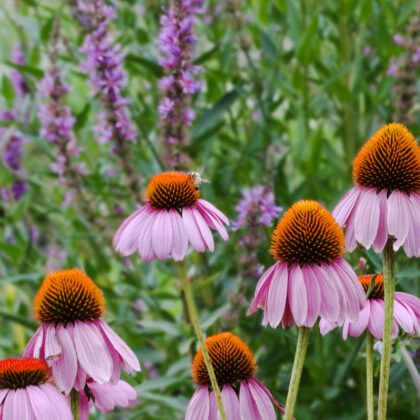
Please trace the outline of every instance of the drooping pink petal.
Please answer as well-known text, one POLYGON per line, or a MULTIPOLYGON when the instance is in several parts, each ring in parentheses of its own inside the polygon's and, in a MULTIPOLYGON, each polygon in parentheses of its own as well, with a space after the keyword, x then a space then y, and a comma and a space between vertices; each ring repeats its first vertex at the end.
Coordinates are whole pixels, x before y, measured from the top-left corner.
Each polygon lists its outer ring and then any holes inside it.
POLYGON ((406 194, 394 189, 388 198, 388 229, 389 235, 395 237, 395 241, 393 243, 394 250, 398 250, 401 245, 405 242, 409 232, 409 217, 410 215, 407 204, 408 198, 406 194))
POLYGON ((99 384, 93 381, 89 382, 88 386, 95 399, 95 406, 102 412, 108 412, 112 410, 116 407, 121 407, 126 408, 137 403, 138 399, 136 391, 133 387, 126 382, 121 380, 114 384, 99 384))
POLYGON ((420 214, 420 196, 415 193, 411 193, 409 198, 407 202, 408 206, 407 205, 409 216, 409 232, 406 240, 404 244, 404 250, 406 254, 409 258, 414 257, 420 257, 420 217, 417 216, 420 214))
POLYGON ((416 319, 414 313, 396 300, 394 300, 394 318, 404 331, 406 331, 409 335, 413 335, 415 332, 415 325, 414 323, 416 319))
POLYGON ((28 343, 24 351, 23 356, 25 357, 29 357, 40 358, 40 350, 42 346, 44 331, 44 327, 42 324, 36 331, 35 333, 28 343))
POLYGON ((204 252, 206 249, 206 243, 203 238, 201 234, 197 223, 192 211, 191 207, 185 207, 183 210, 182 217, 187 237, 193 248, 198 252, 204 252))
POLYGON ((349 323, 348 333, 349 335, 354 337, 358 337, 363 334, 366 329, 368 326, 371 315, 370 304, 370 300, 367 300, 365 307, 360 311, 359 316, 357 320, 349 323))
POLYGON ((89 412, 93 405, 93 401, 88 399, 84 391, 79 394, 80 396, 80 420, 88 420, 89 418, 89 412))
POLYGON ((139 233, 146 217, 148 216, 149 212, 148 206, 145 206, 135 211, 131 216, 130 216, 125 220, 118 230, 114 237, 113 241, 113 245, 117 252, 120 252, 122 255, 127 256, 133 253, 137 250, 138 239, 139 233))
POLYGON ((228 233, 227 233, 226 229, 221 221, 214 214, 210 212, 204 207, 197 204, 197 208, 200 213, 210 228, 217 230, 221 237, 226 241, 229 239, 228 233))
POLYGON ((139 361, 134 353, 127 345, 109 326, 106 322, 101 319, 97 321, 100 328, 109 340, 115 349, 121 357, 125 368, 128 373, 132 373, 134 371, 138 372, 141 370, 139 361))
POLYGON ((240 411, 241 420, 243 419, 264 420, 260 415, 258 407, 253 397, 252 393, 248 384, 244 381, 240 381, 239 399, 240 411))
POLYGON ((321 317, 325 319, 330 322, 335 323, 339 317, 339 300, 336 289, 330 282, 328 276, 322 268, 322 267, 315 265, 311 265, 312 271, 318 282, 321 298, 321 302, 320 313, 321 317))
MULTIPOLYGON (((59 325, 56 330, 57 338, 60 344, 61 350, 60 356, 52 365, 53 376, 59 389, 67 394, 69 394, 72 389, 75 385, 78 363, 73 341, 72 336, 73 331, 69 332, 61 325, 59 325)), ((69 325, 66 327, 72 330, 72 326, 69 325)))
POLYGON ((237 395, 230 385, 226 383, 223 387, 221 394, 223 404, 227 420, 241 420, 240 417, 239 400, 237 395))
POLYGON ((166 209, 162 209, 157 212, 155 216, 151 233, 152 237, 152 246, 154 251, 156 255, 160 260, 164 260, 168 258, 172 251, 173 239, 172 228, 171 215, 166 209))
POLYGON ((257 284, 256 290, 252 301, 250 307, 247 312, 247 315, 250 315, 255 312, 257 308, 262 307, 260 308, 265 308, 265 304, 267 297, 268 292, 274 272, 277 270, 278 265, 283 263, 277 263, 267 269, 260 278, 257 284))
POLYGON ((223 223, 226 225, 229 225, 229 219, 218 209, 212 204, 209 202, 203 199, 199 199, 197 203, 197 207, 204 207, 207 211, 207 212, 211 213, 215 216, 223 223))
POLYGON ((384 248, 388 238, 388 222, 387 224, 388 216, 387 190, 381 190, 377 195, 379 206, 379 220, 377 234, 375 240, 372 245, 375 252, 382 252, 384 248))
POLYGON ((395 292, 395 299, 406 306, 409 306, 416 315, 419 319, 420 317, 420 299, 417 297, 408 293, 404 292, 395 292))
POLYGON ((274 408, 272 403, 270 399, 266 393, 261 389, 259 385, 252 377, 249 381, 249 388, 255 402, 257 406, 258 412, 262 419, 267 420, 276 420, 276 416, 274 408))
POLYGON ((381 340, 383 336, 384 324, 384 302, 379 299, 370 299, 370 311, 371 311, 369 319, 368 328, 369 331, 376 339, 381 340))
POLYGON ((256 378, 252 378, 252 379, 254 386, 256 386, 260 388, 260 389, 280 411, 283 415, 285 412, 285 407, 284 407, 277 401, 266 387, 256 378))
POLYGON ((356 186, 350 190, 343 196, 334 209, 332 213, 333 217, 336 219, 337 223, 341 226, 346 226, 348 221, 349 216, 353 210, 358 200, 360 193, 360 187, 356 186))
POLYGON ((77 321, 74 326, 74 343, 79 362, 87 374, 100 383, 106 383, 110 381, 112 374, 111 356, 110 356, 103 338, 100 332, 96 326, 95 322, 81 322, 77 321))
POLYGON ((357 244, 357 243, 355 235, 355 211, 353 211, 349 218, 347 222, 347 225, 345 231, 345 245, 348 252, 353 252, 355 248, 356 250, 357 244))
POLYGON ((337 258, 334 263, 337 267, 338 264, 344 279, 345 278, 349 285, 351 284, 354 292, 358 298, 359 310, 363 308, 366 302, 366 296, 363 288, 360 283, 356 274, 348 262, 342 258, 337 258))
POLYGON ((26 388, 35 418, 38 420, 73 420, 73 416, 71 413, 68 398, 63 395, 52 384, 46 383, 40 386, 28 386, 26 388))
POLYGON ((152 245, 152 230, 155 219, 157 213, 154 211, 146 215, 141 225, 138 236, 137 242, 138 252, 141 258, 146 262, 152 261, 157 258, 152 245))
POLYGON ((273 274, 270 286, 268 292, 267 299, 264 311, 267 313, 267 321, 274 329, 279 325, 283 316, 287 298, 288 284, 288 272, 286 264, 276 264, 277 269, 273 274))
POLYGON ((171 255, 175 261, 179 261, 183 260, 187 252, 188 246, 188 240, 182 218, 176 210, 172 209, 169 212, 171 216, 172 229, 173 235, 173 246, 171 255))
POLYGON ((371 247, 376 237, 378 229, 380 211, 379 206, 379 202, 376 191, 375 189, 365 188, 359 199, 355 213, 355 222, 354 229, 356 240, 367 249, 371 247))
POLYGON ((209 392, 206 386, 201 385, 196 389, 190 402, 187 409, 185 420, 196 420, 200 419, 205 420, 209 420, 210 405, 209 396, 209 392))
POLYGON ((337 325, 333 323, 329 322, 324 319, 321 319, 319 325, 321 335, 323 336, 327 334, 337 327, 337 325))
POLYGON ((56 328, 51 324, 47 324, 45 327, 45 337, 44 354, 46 361, 54 361, 59 357, 62 352, 62 350, 60 345, 56 338, 56 328))
POLYGON ((291 311, 294 319, 297 326, 301 326, 305 324, 306 320, 308 307, 307 300, 308 299, 305 284, 300 266, 299 264, 295 264, 291 266, 289 271, 288 290, 288 299, 291 311))
POLYGON ((3 408, 2 418, 5 420, 9 419, 12 420, 16 419, 29 420, 38 420, 35 416, 29 398, 28 394, 26 389, 17 389, 15 390, 10 390, 4 403, 3 408))
POLYGON ((220 418, 217 403, 216 398, 214 392, 210 391, 212 392, 209 392, 209 416, 208 420, 220 420, 220 418))
POLYGON ((337 273, 334 268, 334 263, 329 265, 325 264, 321 264, 322 269, 323 269, 326 276, 324 280, 330 284, 330 287, 335 288, 336 293, 338 298, 339 312, 336 321, 340 326, 343 324, 344 320, 348 318, 349 312, 349 306, 348 297, 343 287, 342 281, 337 273))
POLYGON ((77 364, 77 372, 73 388, 77 391, 83 391, 87 380, 87 375, 83 368, 81 367, 79 361, 77 364))
POLYGON ((199 229, 199 231, 206 245, 210 252, 214 252, 214 240, 211 232, 209 227, 204 219, 200 213, 196 208, 192 207, 192 214, 195 219, 197 225, 199 229))
POLYGON ((308 300, 307 299, 308 307, 308 312, 305 326, 312 327, 317 319, 320 313, 321 303, 321 294, 319 286, 317 279, 312 270, 310 265, 306 265, 302 267, 302 273, 305 280, 305 284, 307 292, 308 300))

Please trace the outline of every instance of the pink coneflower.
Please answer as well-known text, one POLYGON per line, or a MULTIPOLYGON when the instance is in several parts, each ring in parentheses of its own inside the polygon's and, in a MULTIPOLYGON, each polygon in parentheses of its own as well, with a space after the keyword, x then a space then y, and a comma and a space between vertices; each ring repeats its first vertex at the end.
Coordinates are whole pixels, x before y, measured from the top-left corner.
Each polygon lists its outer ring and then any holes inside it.
POLYGON ((345 319, 356 319, 366 300, 362 288, 349 264, 342 257, 344 250, 344 237, 342 231, 329 212, 315 201, 300 201, 292 206, 286 213, 273 233, 271 248, 272 255, 278 262, 266 271, 258 282, 254 298, 247 314, 252 314, 259 307, 264 310, 263 325, 278 326, 281 322, 283 327, 292 325, 312 327, 319 315, 331 322, 343 323, 345 319))
POLYGON ((155 259, 163 260, 171 257, 177 261, 183 260, 187 252, 188 241, 196 251, 203 252, 207 249, 214 252, 214 242, 210 228, 217 230, 224 240, 228 240, 228 235, 224 226, 229 224, 227 217, 209 202, 199 198, 199 184, 196 173, 187 173, 174 171, 161 173, 153 176, 147 188, 145 205, 135 212, 122 223, 114 238, 114 248, 123 255, 127 256, 137 251, 144 261, 149 262, 155 259))
POLYGON ((73 417, 71 413, 68 399, 52 384, 48 372, 48 367, 45 362, 31 358, 11 358, 0 361, 0 419, 7 420, 42 420, 49 419, 72 420, 73 417))
MULTIPOLYGON (((379 340, 383 339, 384 321, 384 279, 382 274, 377 274, 374 279, 373 289, 369 295, 366 306, 361 310, 357 321, 345 321, 342 330, 343 339, 347 339, 348 336, 358 337, 368 330, 372 336, 379 340)), ((420 299, 407 293, 401 292, 395 292, 394 300, 393 338, 397 338, 399 325, 409 336, 416 333, 420 334, 420 299)), ((320 327, 321 334, 324 335, 338 326, 321 318, 320 327)), ((373 275, 364 275, 358 278, 366 293, 369 289, 373 275)))
POLYGON ((52 370, 58 388, 68 394, 73 388, 79 391, 83 391, 88 377, 101 384, 118 382, 121 364, 128 373, 140 370, 140 365, 134 353, 108 325, 102 318, 105 303, 101 292, 95 284, 85 273, 78 269, 70 269, 49 274, 45 279, 34 300, 35 318, 42 323, 26 347, 25 356, 38 357, 47 361, 52 370))
POLYGON ((117 407, 127 408, 138 403, 138 397, 135 389, 125 381, 120 380, 114 384, 99 384, 92 380, 88 380, 83 392, 80 395, 80 420, 88 420, 88 414, 91 408, 95 405, 99 411, 105 413, 111 411, 117 407))
POLYGON ((346 227, 346 247, 351 252, 359 244, 368 249, 372 247, 377 252, 382 252, 388 239, 392 237, 394 250, 398 250, 402 245, 407 257, 420 256, 420 175, 420 149, 414 137, 402 124, 394 123, 385 126, 375 133, 371 138, 362 148, 354 161, 353 172, 354 181, 357 185, 345 194, 332 213, 339 224, 346 227))
MULTIPOLYGON (((226 414, 228 420, 276 420, 274 404, 284 413, 284 410, 260 381, 254 377, 256 369, 256 362, 253 354, 247 345, 240 339, 229 332, 225 332, 207 338, 206 344, 218 383, 221 389, 221 394, 226 414)), ((219 420, 216 402, 201 350, 199 350, 193 360, 192 373, 194 381, 198 386, 189 404, 185 420, 219 420)))

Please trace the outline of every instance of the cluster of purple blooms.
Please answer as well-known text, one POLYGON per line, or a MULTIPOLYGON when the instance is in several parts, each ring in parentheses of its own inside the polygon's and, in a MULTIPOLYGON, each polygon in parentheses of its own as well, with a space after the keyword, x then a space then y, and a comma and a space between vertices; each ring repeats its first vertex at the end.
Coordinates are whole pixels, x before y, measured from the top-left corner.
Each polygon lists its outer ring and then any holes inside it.
MULTIPOLYGON (((27 184, 22 178, 21 162, 22 158, 22 147, 26 140, 14 129, 10 129, 6 126, 0 128, 0 143, 3 155, 4 164, 9 168, 13 178, 13 182, 10 188, 4 186, 0 190, 0 194, 1 200, 5 202, 18 201, 23 197, 27 190, 27 184)), ((23 76, 18 70, 14 70, 11 75, 11 78, 16 96, 20 100, 30 93, 29 88, 23 76)), ((16 45, 11 54, 12 61, 16 64, 23 65, 27 63, 20 47, 20 45, 16 45)), ((14 109, 10 110, 5 110, 0 113, 0 121, 4 123, 18 120, 18 112, 14 109)))
POLYGON ((282 211, 281 207, 276 206, 273 192, 265 185, 261 185, 248 189, 242 190, 242 198, 235 208, 238 215, 236 220, 232 224, 234 231, 245 227, 247 233, 241 237, 240 242, 246 251, 243 255, 244 260, 240 262, 245 274, 254 275, 260 274, 262 268, 258 263, 256 252, 260 244, 261 236, 261 227, 272 225, 274 219, 278 217, 282 211))
POLYGON ((203 0, 179 0, 173 2, 161 17, 161 29, 158 40, 158 45, 163 56, 159 62, 165 70, 165 75, 160 81, 160 86, 164 93, 158 108, 162 120, 163 130, 163 136, 166 144, 170 149, 184 142, 184 127, 190 125, 194 118, 194 111, 188 104, 190 95, 197 93, 201 88, 201 82, 193 77, 200 69, 192 64, 192 53, 197 40, 193 29, 197 14, 202 10, 203 0))
MULTIPOLYGON (((45 75, 39 86, 39 93, 44 102, 40 105, 38 114, 41 125, 40 132, 41 137, 45 138, 51 143, 57 146, 58 154, 57 161, 50 165, 52 171, 58 174, 62 183, 66 183, 66 171, 69 171, 71 159, 79 156, 82 150, 77 144, 73 131, 73 127, 75 120, 70 108, 63 103, 63 98, 70 89, 62 81, 59 70, 54 64, 52 67, 45 75)), ((82 175, 85 171, 84 163, 71 166, 71 171, 82 175)))
POLYGON ((82 68, 85 73, 89 75, 89 79, 95 94, 99 96, 104 106, 104 112, 98 115, 98 123, 95 129, 98 135, 98 141, 102 143, 113 141, 117 143, 114 149, 116 153, 120 143, 126 141, 134 141, 136 137, 136 132, 133 126, 128 109, 128 100, 122 96, 122 90, 127 82, 122 66, 123 57, 119 45, 115 43, 114 37, 109 31, 109 23, 115 16, 115 9, 99 0, 89 1, 78 0, 76 7, 76 15, 81 25, 85 28, 86 34, 81 50, 85 54, 86 58, 82 68))
MULTIPOLYGON (((406 48, 410 55, 410 63, 412 67, 416 68, 420 68, 420 46, 415 46, 414 49, 411 46, 411 42, 400 35, 396 34, 393 38, 393 42, 397 45, 406 48)), ((398 73, 399 67, 395 59, 393 59, 387 71, 388 76, 397 77, 398 73)))

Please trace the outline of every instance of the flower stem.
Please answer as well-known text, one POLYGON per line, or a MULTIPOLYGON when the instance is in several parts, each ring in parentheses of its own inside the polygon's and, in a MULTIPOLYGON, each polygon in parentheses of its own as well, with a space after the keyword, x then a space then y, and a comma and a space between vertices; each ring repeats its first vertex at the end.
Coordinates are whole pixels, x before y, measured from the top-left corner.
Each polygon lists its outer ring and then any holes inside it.
POLYGON ((391 361, 392 341, 393 314, 395 285, 394 270, 394 253, 392 245, 392 240, 388 240, 384 250, 383 259, 384 291, 385 312, 384 321, 383 346, 383 351, 381 363, 379 391, 378 408, 378 420, 385 420, 387 411, 387 398, 389 382, 390 366, 391 361))
POLYGON ((72 389, 71 394, 71 409, 74 419, 75 420, 79 420, 80 418, 80 397, 78 392, 74 389, 72 389))
POLYGON ((373 349, 374 339, 372 335, 367 331, 367 336, 366 359, 366 378, 367 400, 367 416, 368 420, 374 420, 374 407, 373 384, 373 349))
POLYGON ((304 363, 309 342, 310 328, 304 327, 300 327, 299 332, 298 341, 296 349, 295 356, 292 373, 289 386, 286 404, 286 410, 284 420, 291 420, 293 417, 296 402, 298 393, 300 380, 304 363))
POLYGON ((180 278, 185 297, 186 304, 189 315, 189 318, 193 326, 194 330, 202 351, 204 362, 208 372, 213 390, 216 397, 216 400, 221 420, 226 420, 226 417, 224 409, 219 386, 217 382, 214 370, 208 353, 207 348, 200 325, 197 308, 195 304, 191 286, 185 265, 182 260, 179 264, 179 270, 180 278))

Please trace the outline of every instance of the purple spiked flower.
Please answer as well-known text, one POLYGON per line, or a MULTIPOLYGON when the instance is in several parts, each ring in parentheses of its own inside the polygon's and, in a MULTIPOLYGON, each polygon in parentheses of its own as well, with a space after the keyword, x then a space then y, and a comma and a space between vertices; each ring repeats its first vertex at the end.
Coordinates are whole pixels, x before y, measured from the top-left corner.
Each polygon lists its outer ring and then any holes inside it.
MULTIPOLYGON (((11 75, 11 79, 14 86, 15 91, 18 97, 21 98, 25 97, 30 91, 30 89, 24 78, 22 74, 19 70, 14 70, 11 75)), ((12 60, 15 64, 22 65, 26 65, 26 60, 22 50, 20 44, 17 44, 13 49, 11 55, 12 60)))
POLYGON ((161 28, 158 40, 158 45, 163 55, 159 62, 165 70, 165 75, 161 80, 159 85, 164 92, 158 110, 161 117, 163 138, 166 152, 165 161, 168 167, 178 167, 182 160, 186 160, 186 156, 180 156, 179 147, 187 143, 185 127, 190 125, 194 118, 194 113, 189 104, 190 96, 201 90, 201 82, 193 77, 200 70, 192 64, 192 56, 194 47, 196 43, 196 38, 193 27, 198 13, 202 10, 203 0, 173 0, 170 7, 165 11, 161 18, 161 28))

